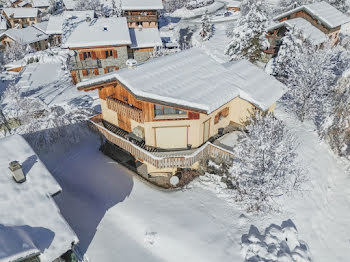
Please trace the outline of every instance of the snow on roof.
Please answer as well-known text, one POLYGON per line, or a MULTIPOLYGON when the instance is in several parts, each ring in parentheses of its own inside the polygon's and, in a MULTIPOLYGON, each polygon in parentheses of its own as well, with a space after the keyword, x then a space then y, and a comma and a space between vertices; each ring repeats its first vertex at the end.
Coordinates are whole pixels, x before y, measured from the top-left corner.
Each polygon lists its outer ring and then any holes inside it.
POLYGON ((219 63, 196 47, 191 49, 171 55, 154 59, 133 69, 124 69, 81 82, 77 84, 78 89, 110 81, 117 80, 131 91, 137 98, 153 101, 159 101, 170 105, 184 107, 211 113, 236 97, 240 97, 247 100, 263 110, 266 110, 282 96, 285 92, 285 86, 274 78, 247 61, 230 62, 224 65, 219 63))
POLYGON ((227 7, 241 7, 242 2, 240 1, 229 1, 231 2, 227 3, 227 7))
POLYGON ((44 21, 44 22, 37 23, 32 25, 32 26, 41 31, 44 33, 46 33, 47 28, 48 24, 48 21, 44 21))
POLYGON ((25 7, 25 6, 30 4, 31 3, 27 1, 23 1, 19 3, 18 2, 18 7, 25 7))
POLYGON ((272 26, 268 28, 268 32, 284 26, 290 29, 293 28, 303 33, 304 38, 308 38, 311 42, 317 45, 321 44, 325 42, 329 39, 326 34, 314 26, 309 22, 306 20, 302 18, 293 18, 295 19, 290 19, 277 24, 272 26))
POLYGON ((7 30, 7 21, 1 14, 0 17, 0 30, 7 30))
POLYGON ((70 10, 74 10, 76 5, 76 2, 73 0, 63 0, 63 3, 66 8, 66 9, 70 10))
POLYGON ((19 255, 27 254, 28 250, 34 251, 36 249, 41 252, 41 261, 52 261, 70 249, 72 242, 77 242, 77 238, 75 234, 61 215, 59 210, 51 196, 61 190, 61 188, 29 145, 20 135, 16 135, 0 139, 0 210, 5 211, 1 213, 0 220, 0 243, 2 243, 2 238, 6 238, 6 243, 10 243, 19 237, 28 245, 18 247, 14 246, 8 246, 0 244, 0 261, 9 261, 8 257, 19 255), (14 181, 8 167, 10 162, 15 160, 20 162, 26 178, 25 182, 19 184, 14 181))
POLYGON ((113 17, 111 18, 102 18, 94 19, 89 22, 85 21, 78 25, 71 34, 68 38, 64 45, 65 47, 69 48, 86 47, 97 46, 120 45, 130 45, 131 41, 128 28, 127 21, 125 17, 113 17))
POLYGON ((122 0, 122 9, 125 10, 156 10, 163 9, 163 5, 162 0, 141 0, 143 1, 137 0, 122 0))
POLYGON ((31 0, 33 4, 33 7, 49 7, 50 5, 50 4, 49 0, 31 0))
POLYGON ((132 44, 131 43, 131 48, 142 48, 151 47, 162 46, 162 42, 160 36, 159 30, 156 28, 144 28, 140 29, 136 28, 130 28, 129 31, 132 44))
POLYGON ((37 17, 38 15, 38 9, 36 8, 4 8, 3 10, 5 14, 9 17, 11 17, 13 14, 13 18, 22 18, 33 17, 37 17))
POLYGON ((0 38, 4 36, 8 36, 9 37, 15 41, 21 44, 29 44, 43 40, 44 40, 48 39, 48 35, 44 33, 40 30, 32 26, 28 26, 30 27, 22 28, 12 28, 0 34, 0 38))
POLYGON ((274 20, 278 20, 296 12, 303 10, 304 11, 315 17, 315 18, 319 20, 329 28, 334 28, 343 24, 350 22, 350 18, 346 15, 331 5, 323 1, 321 2, 317 2, 312 4, 300 6, 301 7, 296 8, 277 16, 272 19, 274 20))
POLYGON ((46 32, 48 34, 62 34, 63 26, 64 21, 69 18, 74 19, 78 22, 86 19, 87 16, 93 18, 95 14, 93 10, 90 10, 86 11, 64 11, 62 15, 56 16, 50 16, 48 22, 48 24, 46 32))

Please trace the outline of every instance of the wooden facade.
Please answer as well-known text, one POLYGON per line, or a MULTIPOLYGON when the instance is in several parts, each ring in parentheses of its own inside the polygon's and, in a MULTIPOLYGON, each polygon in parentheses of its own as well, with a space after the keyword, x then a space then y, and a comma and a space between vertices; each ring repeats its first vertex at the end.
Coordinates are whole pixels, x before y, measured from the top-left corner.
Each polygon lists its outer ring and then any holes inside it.
POLYGON ((130 11, 125 11, 125 16, 127 17, 128 25, 131 28, 136 28, 140 26, 147 28, 158 27, 158 14, 157 10, 142 10, 140 11, 134 10, 130 11))

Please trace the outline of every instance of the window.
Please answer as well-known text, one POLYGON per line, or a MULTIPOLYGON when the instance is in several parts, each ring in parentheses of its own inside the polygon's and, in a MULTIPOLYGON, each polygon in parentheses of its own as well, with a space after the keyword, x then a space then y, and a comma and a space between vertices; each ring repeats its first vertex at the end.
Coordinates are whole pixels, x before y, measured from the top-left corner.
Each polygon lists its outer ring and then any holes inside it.
POLYGON ((83 53, 84 55, 84 59, 91 58, 91 52, 85 52, 83 53))
POLYGON ((173 108, 160 105, 154 105, 154 108, 155 116, 172 115, 187 115, 187 112, 185 111, 173 108))
POLYGON ((113 50, 106 50, 105 52, 106 58, 111 57, 113 57, 113 50))
POLYGON ((214 119, 214 124, 218 124, 220 120, 228 116, 229 114, 229 109, 228 107, 224 109, 218 113, 216 115, 214 119))

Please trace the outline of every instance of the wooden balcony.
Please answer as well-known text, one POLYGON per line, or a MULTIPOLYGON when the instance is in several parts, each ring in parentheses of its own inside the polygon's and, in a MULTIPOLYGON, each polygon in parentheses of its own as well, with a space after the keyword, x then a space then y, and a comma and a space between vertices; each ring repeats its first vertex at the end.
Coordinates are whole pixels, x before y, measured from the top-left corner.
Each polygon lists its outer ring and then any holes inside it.
POLYGON ((144 117, 143 112, 141 109, 131 106, 128 104, 117 99, 112 96, 108 96, 110 97, 106 97, 107 105, 108 109, 112 110, 123 115, 128 118, 132 119, 140 123, 144 123, 144 117))
POLYGON ((94 116, 89 120, 93 125, 107 140, 128 152, 132 155, 137 159, 148 163, 158 168, 187 168, 191 167, 196 163, 202 159, 209 157, 213 157, 227 161, 233 158, 233 153, 225 149, 208 142, 196 149, 185 151, 161 152, 151 152, 146 149, 148 148, 143 148, 126 139, 122 136, 112 132, 105 127, 102 122, 102 114, 94 116))
POLYGON ((100 68, 102 67, 101 62, 99 59, 94 59, 96 60, 90 59, 83 60, 81 61, 77 61, 75 57, 71 57, 69 60, 69 63, 68 63, 71 70, 80 70, 87 69, 100 68))
POLYGON ((158 20, 158 19, 157 15, 143 15, 145 16, 129 15, 131 16, 127 16, 127 21, 130 22, 157 22, 158 20))

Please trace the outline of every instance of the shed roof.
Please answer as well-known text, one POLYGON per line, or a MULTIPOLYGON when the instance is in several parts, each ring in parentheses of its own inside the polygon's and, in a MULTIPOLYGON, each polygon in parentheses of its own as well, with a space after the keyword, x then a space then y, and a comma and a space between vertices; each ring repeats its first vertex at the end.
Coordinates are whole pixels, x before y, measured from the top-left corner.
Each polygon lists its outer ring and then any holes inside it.
POLYGON ((0 34, 0 38, 4 36, 8 36, 16 42, 22 44, 29 44, 43 40, 48 39, 48 35, 44 33, 40 30, 32 26, 28 26, 30 27, 22 28, 12 28, 0 34))
POLYGON ((59 185, 26 141, 19 135, 12 136, 0 139, 0 210, 7 211, 1 213, 0 220, 0 261, 16 261, 9 258, 18 258, 40 250, 42 261, 52 261, 60 256, 71 248, 71 243, 78 241, 76 236, 62 216, 51 196, 61 190, 59 185), (14 181, 8 167, 10 162, 15 160, 19 161, 26 177, 25 183, 18 184, 14 181))
POLYGON ((350 17, 341 12, 331 5, 326 2, 322 1, 323 2, 317 2, 312 4, 306 5, 301 6, 284 13, 275 17, 274 16, 274 20, 278 20, 296 12, 300 11, 304 11, 313 16, 320 21, 327 27, 330 28, 334 28, 346 23, 350 22, 350 17))
POLYGON ((302 32, 304 38, 306 39, 306 38, 310 40, 313 44, 318 45, 323 43, 329 40, 328 36, 316 27, 306 20, 302 18, 293 18, 295 19, 290 19, 276 24, 268 28, 267 30, 270 31, 283 27, 286 27, 290 29, 294 28, 297 30, 302 32))
POLYGON ((125 10, 156 10, 163 9, 163 4, 162 0, 141 0, 143 1, 137 0, 121 0, 122 2, 122 9, 125 10))
POLYGON ((159 30, 156 28, 144 28, 140 29, 130 28, 129 31, 132 44, 131 43, 131 48, 144 48, 151 47, 162 46, 162 42, 160 36, 159 30))
POLYGON ((13 18, 22 18, 33 17, 37 17, 38 15, 39 10, 36 8, 22 8, 18 7, 20 8, 4 8, 3 10, 5 14, 9 17, 11 17, 13 14, 13 18))
POLYGON ((81 89, 106 82, 117 80, 130 90, 134 95, 140 99, 159 102, 175 106, 189 108, 210 113, 237 97, 245 99, 265 111, 282 96, 286 91, 285 86, 274 78, 252 64, 244 60, 224 64, 220 64, 211 57, 198 48, 197 47, 171 55, 154 59, 133 69, 124 69, 81 82, 77 84, 78 89, 81 89))
POLYGON ((125 17, 113 17, 111 18, 102 18, 94 19, 89 22, 85 21, 78 25, 65 42, 64 46, 69 48, 86 47, 98 46, 119 45, 130 45, 131 41, 127 24, 127 21, 125 17))

